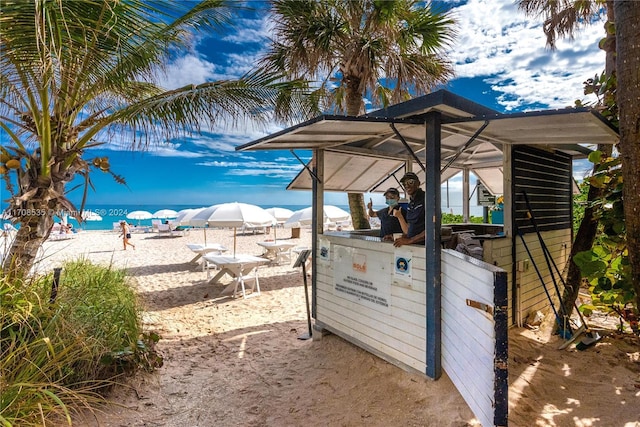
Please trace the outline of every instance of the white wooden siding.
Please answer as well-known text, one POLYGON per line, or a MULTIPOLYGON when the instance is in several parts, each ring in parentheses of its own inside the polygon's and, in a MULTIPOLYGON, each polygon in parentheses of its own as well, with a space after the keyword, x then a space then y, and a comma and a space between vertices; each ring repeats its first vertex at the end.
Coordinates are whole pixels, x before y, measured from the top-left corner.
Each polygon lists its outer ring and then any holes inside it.
MULTIPOLYGON (((398 363, 424 373, 426 369, 426 303, 424 279, 415 279, 425 276, 424 252, 417 248, 412 255, 412 269, 414 280, 412 286, 391 285, 390 311, 378 310, 369 305, 347 300, 334 292, 334 263, 317 262, 317 272, 316 303, 316 319, 335 332, 355 339, 380 356, 393 363, 398 363)), ((323 235, 323 239, 329 240, 331 247, 331 257, 335 256, 338 246, 342 245, 383 254, 388 260, 388 270, 393 272, 394 248, 391 244, 323 235)))
POLYGON ((494 415, 495 372, 494 374, 496 338, 493 315, 467 305, 465 300, 470 299, 494 307, 494 272, 497 268, 450 250, 444 250, 442 254, 442 366, 484 427, 493 425, 494 415))
MULTIPOLYGON (((496 355, 495 323, 492 315, 466 305, 466 299, 482 302, 493 308, 495 272, 503 270, 453 251, 444 250, 442 257, 442 366, 474 413, 485 426, 493 425, 496 382, 494 370, 496 355)), ((424 253, 419 247, 412 254, 413 281, 409 286, 395 283, 391 287, 390 311, 359 303, 334 292, 334 262, 318 262, 316 268, 316 320, 329 330, 381 357, 399 366, 426 373, 426 308, 425 279, 426 275, 424 253)), ((370 251, 384 253, 388 256, 389 269, 393 268, 394 248, 389 244, 324 235, 331 246, 331 258, 341 250, 340 245, 370 251)))

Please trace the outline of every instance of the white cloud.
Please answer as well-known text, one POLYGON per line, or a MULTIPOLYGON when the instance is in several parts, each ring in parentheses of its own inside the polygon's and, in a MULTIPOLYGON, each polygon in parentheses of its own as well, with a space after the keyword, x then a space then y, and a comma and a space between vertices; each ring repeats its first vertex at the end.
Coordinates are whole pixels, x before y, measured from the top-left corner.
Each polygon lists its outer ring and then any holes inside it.
POLYGON ((241 45, 247 43, 263 43, 269 36, 271 26, 266 14, 257 19, 240 19, 236 21, 236 27, 235 31, 226 35, 223 40, 241 45))
POLYGON ((167 65, 165 74, 159 76, 160 85, 167 89, 174 89, 193 84, 197 85, 208 81, 217 80, 223 76, 216 73, 218 66, 202 58, 190 53, 184 56, 177 58, 167 65))
POLYGON ((264 176, 272 178, 285 178, 290 179, 296 176, 303 167, 297 162, 292 162, 292 159, 286 159, 289 164, 282 161, 259 161, 244 156, 241 161, 232 161, 228 160, 218 161, 209 161, 197 163, 196 165, 220 168, 227 168, 226 175, 241 176, 264 176))
POLYGON ((582 81, 604 70, 605 53, 597 48, 598 40, 604 36, 602 25, 598 22, 577 32, 574 40, 558 39, 556 52, 546 48, 546 39, 540 21, 526 17, 511 0, 471 0, 466 4, 455 8, 454 12, 458 23, 459 35, 449 55, 455 63, 457 77, 485 77, 495 91, 502 93, 499 102, 507 110, 516 109, 523 105, 537 103, 547 104, 552 108, 561 108, 574 104, 574 99, 584 98, 582 81))

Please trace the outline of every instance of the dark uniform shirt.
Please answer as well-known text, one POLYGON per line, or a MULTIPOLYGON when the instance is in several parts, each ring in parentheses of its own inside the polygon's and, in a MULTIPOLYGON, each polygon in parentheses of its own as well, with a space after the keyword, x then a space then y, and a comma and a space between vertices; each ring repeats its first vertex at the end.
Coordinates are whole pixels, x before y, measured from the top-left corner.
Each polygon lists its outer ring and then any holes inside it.
POLYGON ((419 188, 410 200, 407 209, 406 217, 408 225, 408 230, 407 237, 411 238, 419 234, 425 230, 425 194, 423 190, 419 188))
MULTIPOLYGON (((387 206, 386 207, 375 212, 381 223, 380 237, 383 238, 384 236, 396 233, 401 233, 403 232, 398 219, 394 215, 389 214, 387 206)), ((402 214, 406 219, 406 211, 401 210, 402 214)))

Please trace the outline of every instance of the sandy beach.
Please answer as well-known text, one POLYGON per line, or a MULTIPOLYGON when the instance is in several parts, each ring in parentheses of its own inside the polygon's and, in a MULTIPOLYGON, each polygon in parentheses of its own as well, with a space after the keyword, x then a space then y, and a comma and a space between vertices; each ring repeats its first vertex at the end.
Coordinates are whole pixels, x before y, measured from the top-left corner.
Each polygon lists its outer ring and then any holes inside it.
MULTIPOLYGON (((201 266, 189 262, 195 255, 186 244, 204 242, 203 231, 193 230, 183 237, 166 237, 153 233, 132 234, 136 249, 124 251, 118 233, 109 231, 82 231, 72 239, 45 242, 41 271, 47 271, 67 259, 85 257, 96 263, 107 263, 127 270, 145 308, 144 327, 162 335, 158 347, 165 365, 153 374, 139 374, 110 396, 115 402, 94 415, 75 419, 78 426, 475 426, 480 425, 445 373, 438 382, 404 371, 330 334, 319 340, 301 340, 297 338, 308 330, 302 272, 287 262, 259 267, 260 296, 244 299, 219 294, 224 286, 209 284, 201 266)), ((509 426, 640 426, 640 351, 637 338, 615 333, 616 319, 593 317, 587 320, 604 338, 587 350, 557 350, 561 339, 550 334, 552 323, 548 319, 537 329, 511 328, 509 339, 509 426)), ((257 243, 274 237, 260 233, 237 235, 237 253, 260 256, 263 250, 257 243)), ((220 243, 233 251, 233 230, 208 230, 207 243, 220 243)), ((291 238, 290 230, 278 230, 278 238, 303 247, 310 246, 311 230, 302 228, 299 238, 291 238)))

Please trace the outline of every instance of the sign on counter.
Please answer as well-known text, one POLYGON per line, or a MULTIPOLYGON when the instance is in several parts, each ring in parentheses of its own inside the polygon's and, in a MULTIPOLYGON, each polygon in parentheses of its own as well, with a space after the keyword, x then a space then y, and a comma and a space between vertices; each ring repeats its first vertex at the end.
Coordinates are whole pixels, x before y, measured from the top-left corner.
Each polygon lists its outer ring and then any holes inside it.
POLYGON ((391 295, 391 273, 388 268, 388 254, 334 245, 333 249, 334 253, 334 294, 339 295, 344 298, 383 312, 390 313, 391 295))

